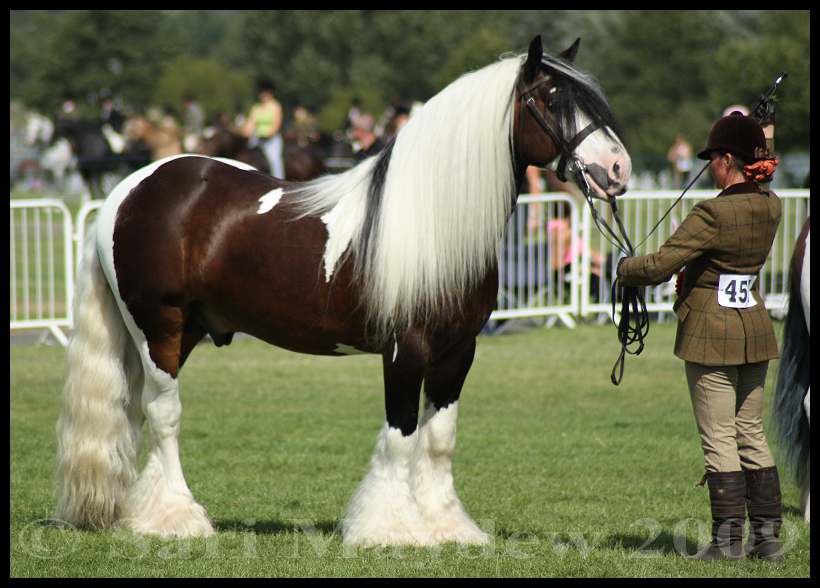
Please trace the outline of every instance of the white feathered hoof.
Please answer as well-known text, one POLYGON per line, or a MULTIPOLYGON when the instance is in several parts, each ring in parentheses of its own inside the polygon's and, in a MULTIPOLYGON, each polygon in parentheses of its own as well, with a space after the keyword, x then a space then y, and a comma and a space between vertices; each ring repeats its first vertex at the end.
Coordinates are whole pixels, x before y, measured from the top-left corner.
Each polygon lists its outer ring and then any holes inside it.
POLYGON ((164 538, 181 538, 214 535, 214 530, 204 508, 199 504, 192 500, 190 502, 182 501, 171 507, 166 506, 159 512, 152 513, 148 516, 122 518, 116 525, 120 528, 141 535, 152 535, 164 538))
POLYGON ((471 520, 467 520, 457 528, 452 528, 433 530, 430 534, 431 542, 439 544, 450 542, 454 542, 465 545, 487 545, 491 543, 493 539, 490 535, 483 531, 471 520))
POLYGON ((180 471, 169 479, 161 462, 153 453, 130 494, 123 515, 117 526, 138 534, 159 536, 163 538, 204 536, 212 535, 214 531, 205 508, 196 501, 188 488, 180 471))
POLYGON ((369 475, 352 500, 346 516, 342 523, 343 544, 364 547, 389 546, 418 546, 426 544, 429 533, 425 533, 420 524, 421 518, 416 504, 406 492, 399 496, 367 491, 374 490, 379 486, 367 486, 369 475))
POLYGON ((426 535, 418 505, 410 493, 408 462, 417 440, 416 432, 405 438, 400 431, 385 425, 378 437, 376 449, 371 459, 370 469, 348 505, 347 514, 342 522, 343 544, 365 547, 404 545, 424 545, 426 535))

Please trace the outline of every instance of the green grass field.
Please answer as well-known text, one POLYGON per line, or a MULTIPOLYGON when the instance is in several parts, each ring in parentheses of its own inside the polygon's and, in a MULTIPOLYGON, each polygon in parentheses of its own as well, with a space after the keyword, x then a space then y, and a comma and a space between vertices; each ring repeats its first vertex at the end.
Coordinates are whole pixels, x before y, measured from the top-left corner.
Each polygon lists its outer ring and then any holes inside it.
POLYGON ((54 347, 19 347, 10 349, 10 576, 15 577, 54 576, 563 576, 810 577, 810 526, 802 521, 795 484, 783 480, 785 564, 766 564, 755 561, 702 563, 683 560, 679 552, 694 553, 706 538, 710 521, 707 489, 693 487, 703 474, 703 458, 688 396, 682 362, 673 357, 674 326, 652 323, 647 348, 640 357, 628 357, 623 384, 614 388, 608 377, 618 351, 613 328, 582 325, 573 330, 558 328, 479 338, 476 360, 462 395, 454 469, 456 488, 470 515, 496 539, 491 548, 464 548, 451 544, 435 548, 343 549, 337 527, 346 503, 365 473, 384 416, 380 357, 366 356, 334 359, 291 354, 253 340, 241 340, 221 350, 206 344, 195 351, 181 375, 183 414, 180 450, 186 478, 196 498, 206 507, 218 533, 214 537, 166 541, 119 532, 95 533, 59 530, 47 524, 56 503, 52 469, 56 446, 54 430, 65 371, 64 350, 54 347))

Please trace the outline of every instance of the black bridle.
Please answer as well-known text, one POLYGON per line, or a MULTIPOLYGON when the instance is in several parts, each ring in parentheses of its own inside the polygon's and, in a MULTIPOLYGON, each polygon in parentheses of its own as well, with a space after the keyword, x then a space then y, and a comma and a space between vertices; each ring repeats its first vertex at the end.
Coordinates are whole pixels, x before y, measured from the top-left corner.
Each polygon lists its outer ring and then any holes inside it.
POLYGON ((518 152, 523 155, 523 110, 525 105, 539 126, 549 137, 560 152, 560 158, 555 173, 561 182, 567 182, 565 170, 570 172, 576 185, 581 189, 590 207, 594 219, 599 229, 610 242, 625 255, 630 256, 634 255, 634 251, 619 216, 616 202, 612 202, 613 215, 621 234, 620 239, 605 220, 600 217, 592 201, 592 191, 586 176, 586 166, 582 159, 575 151, 585 139, 601 127, 599 121, 593 121, 568 141, 564 138, 562 133, 556 132, 538 109, 531 93, 542 85, 551 81, 551 76, 547 75, 527 86, 523 81, 523 67, 516 83, 520 98, 519 113, 518 152))
POLYGON ((529 86, 525 85, 523 78, 523 68, 516 84, 521 101, 519 107, 519 131, 518 135, 519 147, 519 153, 522 153, 523 123, 523 109, 525 105, 539 126, 549 137, 560 152, 560 159, 555 174, 562 183, 567 181, 564 171, 566 169, 572 172, 574 168, 584 167, 581 158, 574 152, 585 139, 600 127, 597 121, 593 121, 568 141, 564 139, 563 135, 556 132, 538 109, 531 93, 542 85, 551 81, 551 76, 545 74, 541 79, 536 81, 529 86), (567 167, 567 159, 572 163, 567 167))
MULTIPOLYGON (((523 111, 525 105, 543 132, 548 135, 561 154, 555 173, 561 182, 567 182, 565 170, 570 172, 576 185, 581 189, 588 204, 597 227, 607 240, 626 257, 634 256, 634 250, 619 215, 616 201, 611 202, 613 215, 620 233, 620 238, 609 225, 598 213, 592 200, 592 191, 586 176, 586 166, 582 159, 575 151, 586 138, 601 127, 597 121, 593 121, 568 141, 560 133, 556 132, 538 109, 531 93, 542 85, 551 81, 551 76, 546 74, 540 79, 527 86, 523 80, 523 67, 516 84, 520 99, 519 116, 518 151, 523 157, 523 111)), ((619 287, 617 274, 611 290, 613 321, 615 323, 615 305, 619 292, 622 300, 621 317, 617 324, 619 341, 622 349, 611 373, 611 381, 617 386, 622 380, 626 353, 638 355, 643 351, 644 345, 643 340, 648 333, 649 321, 642 288, 634 287, 629 288, 619 287), (640 345, 636 351, 629 350, 629 346, 636 342, 640 345), (631 316, 636 324, 632 327, 631 316), (619 376, 615 376, 620 365, 619 376)))

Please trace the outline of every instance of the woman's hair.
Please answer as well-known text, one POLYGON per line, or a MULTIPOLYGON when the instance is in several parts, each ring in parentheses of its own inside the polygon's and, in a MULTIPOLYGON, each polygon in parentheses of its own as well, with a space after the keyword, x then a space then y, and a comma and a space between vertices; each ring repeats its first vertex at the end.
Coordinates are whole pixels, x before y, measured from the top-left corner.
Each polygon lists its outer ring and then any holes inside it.
POLYGON ((743 174, 743 168, 749 164, 746 159, 734 153, 724 150, 719 150, 718 152, 721 158, 728 154, 732 154, 732 160, 733 164, 737 171, 743 174))
POLYGON ((275 95, 276 93, 276 84, 270 79, 265 78, 259 81, 257 85, 258 92, 263 92, 268 91, 275 95))

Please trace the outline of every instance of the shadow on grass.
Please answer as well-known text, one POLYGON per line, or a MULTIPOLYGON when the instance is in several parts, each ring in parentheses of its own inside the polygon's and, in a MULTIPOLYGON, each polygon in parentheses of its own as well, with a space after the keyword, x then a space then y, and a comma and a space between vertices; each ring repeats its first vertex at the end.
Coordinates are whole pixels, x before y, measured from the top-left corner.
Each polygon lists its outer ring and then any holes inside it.
POLYGON ((311 521, 294 518, 286 520, 264 520, 260 521, 253 519, 227 519, 213 522, 214 529, 218 532, 235 532, 239 533, 251 531, 260 535, 272 535, 289 534, 296 530, 310 532, 314 531, 321 534, 331 534, 335 532, 340 533, 340 520, 329 520, 311 521))
POLYGON ((674 532, 658 530, 654 532, 617 533, 611 534, 599 532, 560 532, 518 533, 504 528, 496 529, 496 542, 515 546, 518 541, 544 543, 551 543, 556 552, 563 556, 569 549, 584 554, 594 551, 624 552, 627 557, 636 559, 665 557, 671 555, 685 556, 697 553, 703 546, 698 544, 697 534, 694 529, 687 530, 685 535, 678 535, 674 532))
POLYGON ((659 557, 669 554, 675 554, 679 556, 695 555, 701 547, 696 539, 688 536, 680 536, 667 531, 662 531, 658 534, 650 537, 645 533, 618 533, 609 535, 601 540, 600 545, 601 549, 619 549, 627 552, 630 558, 648 558, 659 557))

